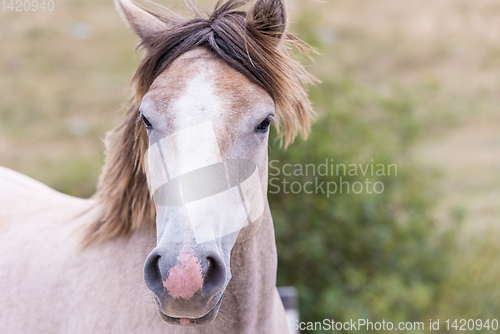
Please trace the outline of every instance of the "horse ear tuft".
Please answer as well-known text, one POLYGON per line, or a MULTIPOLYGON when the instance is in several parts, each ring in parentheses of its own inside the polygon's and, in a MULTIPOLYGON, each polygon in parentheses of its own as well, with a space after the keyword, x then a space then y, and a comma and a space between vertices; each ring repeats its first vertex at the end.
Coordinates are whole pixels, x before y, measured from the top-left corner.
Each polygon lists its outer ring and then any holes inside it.
POLYGON ((115 0, 115 5, 117 10, 135 33, 143 40, 153 35, 166 30, 168 26, 149 11, 129 0, 115 0))
POLYGON ((264 34, 274 38, 278 41, 281 40, 286 30, 287 21, 287 17, 285 5, 285 0, 257 0, 247 15, 247 23, 255 28, 264 34))

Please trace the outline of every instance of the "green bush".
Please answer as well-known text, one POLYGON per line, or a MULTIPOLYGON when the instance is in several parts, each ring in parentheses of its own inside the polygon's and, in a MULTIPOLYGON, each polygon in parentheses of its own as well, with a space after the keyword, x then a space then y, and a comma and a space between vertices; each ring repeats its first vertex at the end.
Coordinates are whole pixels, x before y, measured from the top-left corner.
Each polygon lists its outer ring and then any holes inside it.
MULTIPOLYGON (((448 258, 452 248, 452 233, 437 226, 429 211, 435 195, 432 188, 433 173, 415 164, 409 154, 418 132, 418 124, 414 117, 415 102, 411 95, 396 89, 392 92, 383 96, 365 87, 344 81, 336 82, 327 80, 310 94, 319 115, 307 142, 300 140, 285 150, 281 149, 277 140, 271 140, 269 200, 275 223, 279 261, 278 285, 295 285, 299 291, 301 321, 321 321, 326 318, 341 321, 362 318, 374 321, 428 321, 448 271, 448 258), (299 190, 307 181, 314 182, 316 177, 318 183, 334 182, 340 185, 340 178, 351 185, 355 182, 381 182, 385 186, 382 192, 379 184, 377 193, 366 187, 358 194, 344 187, 342 193, 326 194, 321 192, 308 194, 299 190), (364 177, 358 167, 358 175, 344 175, 342 167, 323 176, 312 174, 312 166, 306 175, 293 165, 324 164, 328 158, 330 165, 345 164, 348 172, 350 163, 370 168, 364 177), (284 176, 281 168, 286 164, 292 164, 284 170, 289 174, 294 170, 298 175, 284 176), (397 176, 393 167, 389 177, 387 167, 390 163, 397 165, 397 176), (385 176, 381 175, 379 163, 385 167, 385 176), (290 191, 291 182, 296 182, 294 190, 296 194, 290 191), (283 180, 289 183, 285 192, 282 185, 283 180), (370 172, 373 163, 374 175, 370 172)), ((307 191, 314 190, 310 183, 307 191)), ((359 183, 354 190, 360 191, 359 183)))

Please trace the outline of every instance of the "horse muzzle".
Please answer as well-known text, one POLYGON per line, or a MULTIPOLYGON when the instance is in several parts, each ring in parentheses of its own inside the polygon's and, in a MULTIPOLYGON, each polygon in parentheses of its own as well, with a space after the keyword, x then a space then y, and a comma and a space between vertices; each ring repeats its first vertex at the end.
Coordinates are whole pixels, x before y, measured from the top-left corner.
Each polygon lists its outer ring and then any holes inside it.
POLYGON ((200 325, 209 323, 214 319, 218 312, 226 286, 230 279, 230 271, 217 251, 206 247, 199 246, 194 249, 186 245, 173 244, 169 247, 156 247, 147 258, 144 268, 144 277, 146 285, 153 293, 163 319, 168 323, 180 325, 200 325), (176 248, 181 250, 172 252, 176 248))

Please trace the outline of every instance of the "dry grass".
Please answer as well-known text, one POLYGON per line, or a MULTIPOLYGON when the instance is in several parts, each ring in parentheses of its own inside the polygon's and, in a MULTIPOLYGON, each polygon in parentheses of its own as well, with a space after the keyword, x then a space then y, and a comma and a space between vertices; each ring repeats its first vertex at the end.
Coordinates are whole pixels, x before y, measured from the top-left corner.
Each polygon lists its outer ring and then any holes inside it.
POLYGON ((322 21, 322 31, 317 32, 320 38, 331 42, 332 50, 336 51, 327 61, 333 65, 334 73, 348 71, 358 78, 374 84, 385 85, 389 83, 408 84, 424 84, 434 81, 449 92, 464 94, 492 93, 497 92, 500 79, 491 67, 498 67, 496 60, 500 53, 500 23, 497 18, 500 14, 500 3, 496 1, 441 0, 424 2, 416 0, 399 1, 395 0, 364 1, 343 0, 329 2, 329 4, 313 4, 314 19, 322 21))
POLYGON ((81 196, 89 196, 94 192, 96 180, 103 160, 101 139, 119 116, 116 112, 127 99, 126 86, 138 60, 134 58, 134 41, 132 35, 124 26, 115 12, 112 2, 92 1, 56 2, 54 12, 0 12, 0 42, 3 51, 0 55, 1 72, 0 91, 0 164, 20 171, 41 180, 62 191, 81 196))
MULTIPOLYGON (((382 0, 376 1, 341 0, 325 3, 309 3, 303 17, 316 22, 311 33, 322 47, 324 57, 318 61, 317 72, 329 71, 334 76, 349 76, 355 81, 377 88, 382 94, 396 86, 420 92, 420 103, 417 108, 421 120, 425 126, 422 137, 415 154, 420 161, 439 168, 443 171, 443 201, 437 205, 436 215, 446 221, 463 210, 465 221, 464 233, 479 233, 500 223, 500 115, 497 108, 500 103, 500 27, 500 2, 493 0, 470 1, 466 0, 441 0, 424 2, 416 0, 382 0)), ((294 13, 304 12, 303 5, 295 1, 294 13)))

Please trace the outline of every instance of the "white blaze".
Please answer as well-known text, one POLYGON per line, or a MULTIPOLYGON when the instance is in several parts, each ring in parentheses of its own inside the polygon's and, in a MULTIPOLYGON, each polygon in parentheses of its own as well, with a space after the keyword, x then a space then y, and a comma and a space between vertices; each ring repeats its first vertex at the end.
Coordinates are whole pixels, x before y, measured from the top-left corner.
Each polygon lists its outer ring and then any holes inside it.
POLYGON ((181 175, 222 161, 220 152, 217 141, 211 122, 205 122, 176 132, 159 141, 163 154, 170 179, 173 179, 181 175))
MULTIPOLYGON (((216 95, 211 81, 207 80, 209 76, 205 73, 200 73, 189 84, 186 90, 179 100, 172 106, 176 116, 175 127, 177 131, 151 145, 146 155, 150 184, 150 190, 153 195, 162 186, 180 177, 180 202, 187 209, 187 213, 197 244, 214 240, 238 231, 249 223, 257 220, 262 214, 264 210, 264 197, 257 167, 251 176, 237 184, 220 192, 213 188, 213 194, 210 193, 211 189, 198 189, 200 194, 210 194, 194 201, 186 201, 182 194, 183 186, 186 194, 188 183, 188 178, 201 169, 225 162, 222 158, 217 139, 211 119, 221 119, 220 114, 222 110, 220 101, 216 95)), ((224 180, 220 180, 229 186, 229 176, 226 171, 224 180)), ((193 193, 193 182, 189 182, 190 186, 189 193, 193 193)), ((209 177, 221 177, 215 173, 209 177)), ((162 205, 158 198, 156 205, 162 205)))

